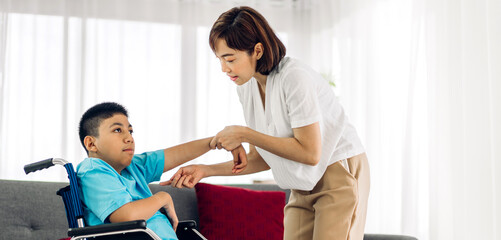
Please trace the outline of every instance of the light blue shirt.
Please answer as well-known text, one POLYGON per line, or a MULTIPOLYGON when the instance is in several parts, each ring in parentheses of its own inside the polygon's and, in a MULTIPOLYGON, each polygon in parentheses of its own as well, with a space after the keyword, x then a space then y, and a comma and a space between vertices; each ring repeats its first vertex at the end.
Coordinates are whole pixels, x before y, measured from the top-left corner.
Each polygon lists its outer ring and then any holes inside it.
MULTIPOLYGON (((130 165, 119 174, 107 163, 100 159, 94 158, 87 158, 77 166, 77 176, 80 188, 82 200, 84 204, 84 215, 87 225, 93 226, 105 223, 109 223, 109 215, 122 206, 130 202, 147 198, 152 196, 151 190, 149 189, 148 184, 154 181, 159 181, 163 172, 164 164, 164 150, 157 151, 134 155, 130 165)), ((153 231, 160 237, 165 240, 177 239, 176 235, 171 224, 165 215, 157 211, 151 218, 147 220, 147 227, 153 231)))

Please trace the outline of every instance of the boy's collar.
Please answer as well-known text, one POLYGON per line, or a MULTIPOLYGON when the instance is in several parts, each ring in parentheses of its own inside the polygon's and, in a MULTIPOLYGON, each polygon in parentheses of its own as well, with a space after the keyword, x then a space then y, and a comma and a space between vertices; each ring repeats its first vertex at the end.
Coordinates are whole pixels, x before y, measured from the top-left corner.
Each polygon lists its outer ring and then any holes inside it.
POLYGON ((120 175, 121 175, 121 172, 126 168, 124 168, 119 171, 116 169, 110 164, 104 160, 100 158, 94 157, 88 157, 85 159, 88 159, 92 161, 93 160, 97 160, 104 163, 120 175))

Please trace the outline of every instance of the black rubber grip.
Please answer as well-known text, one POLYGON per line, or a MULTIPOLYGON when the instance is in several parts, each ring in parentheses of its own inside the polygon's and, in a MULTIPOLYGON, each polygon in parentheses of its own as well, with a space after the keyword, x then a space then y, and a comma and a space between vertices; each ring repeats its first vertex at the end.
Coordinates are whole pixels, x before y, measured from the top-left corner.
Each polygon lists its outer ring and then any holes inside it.
POLYGON ((52 162, 53 159, 51 158, 44 160, 26 165, 24 166, 24 170, 26 174, 40 170, 47 168, 48 168, 54 165, 52 162))

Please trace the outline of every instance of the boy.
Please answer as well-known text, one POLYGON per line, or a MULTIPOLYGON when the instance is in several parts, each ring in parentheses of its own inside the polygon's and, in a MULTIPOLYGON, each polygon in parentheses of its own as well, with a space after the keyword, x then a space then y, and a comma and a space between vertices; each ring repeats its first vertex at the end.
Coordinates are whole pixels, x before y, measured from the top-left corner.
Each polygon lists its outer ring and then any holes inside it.
MULTIPOLYGON (((77 175, 84 207, 84 218, 89 226, 112 222, 119 222, 143 219, 147 220, 147 226, 163 239, 177 239, 175 232, 178 222, 171 196, 165 192, 159 192, 152 195, 147 183, 160 180, 162 173, 197 157, 211 150, 209 144, 212 138, 201 139, 165 149, 134 155, 135 143, 132 134, 132 126, 129 122, 127 110, 119 104, 111 102, 104 102, 96 105, 86 111, 81 118, 79 126, 79 134, 80 140, 89 157, 77 166, 77 175), (158 210, 163 207, 173 222, 173 227, 165 216, 158 210)), ((246 160, 239 164, 235 164, 234 168, 240 171, 245 167, 246 160)))

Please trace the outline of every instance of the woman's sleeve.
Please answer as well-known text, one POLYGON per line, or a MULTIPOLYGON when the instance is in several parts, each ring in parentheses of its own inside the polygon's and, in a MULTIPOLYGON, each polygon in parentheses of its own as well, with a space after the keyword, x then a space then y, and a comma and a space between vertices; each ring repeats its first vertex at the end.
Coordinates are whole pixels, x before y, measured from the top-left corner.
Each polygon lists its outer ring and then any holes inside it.
POLYGON ((296 68, 290 70, 284 77, 282 86, 284 90, 285 98, 286 103, 291 125, 292 128, 296 128, 306 126, 320 121, 321 117, 317 94, 317 93, 313 84, 315 80, 306 70, 296 68))

